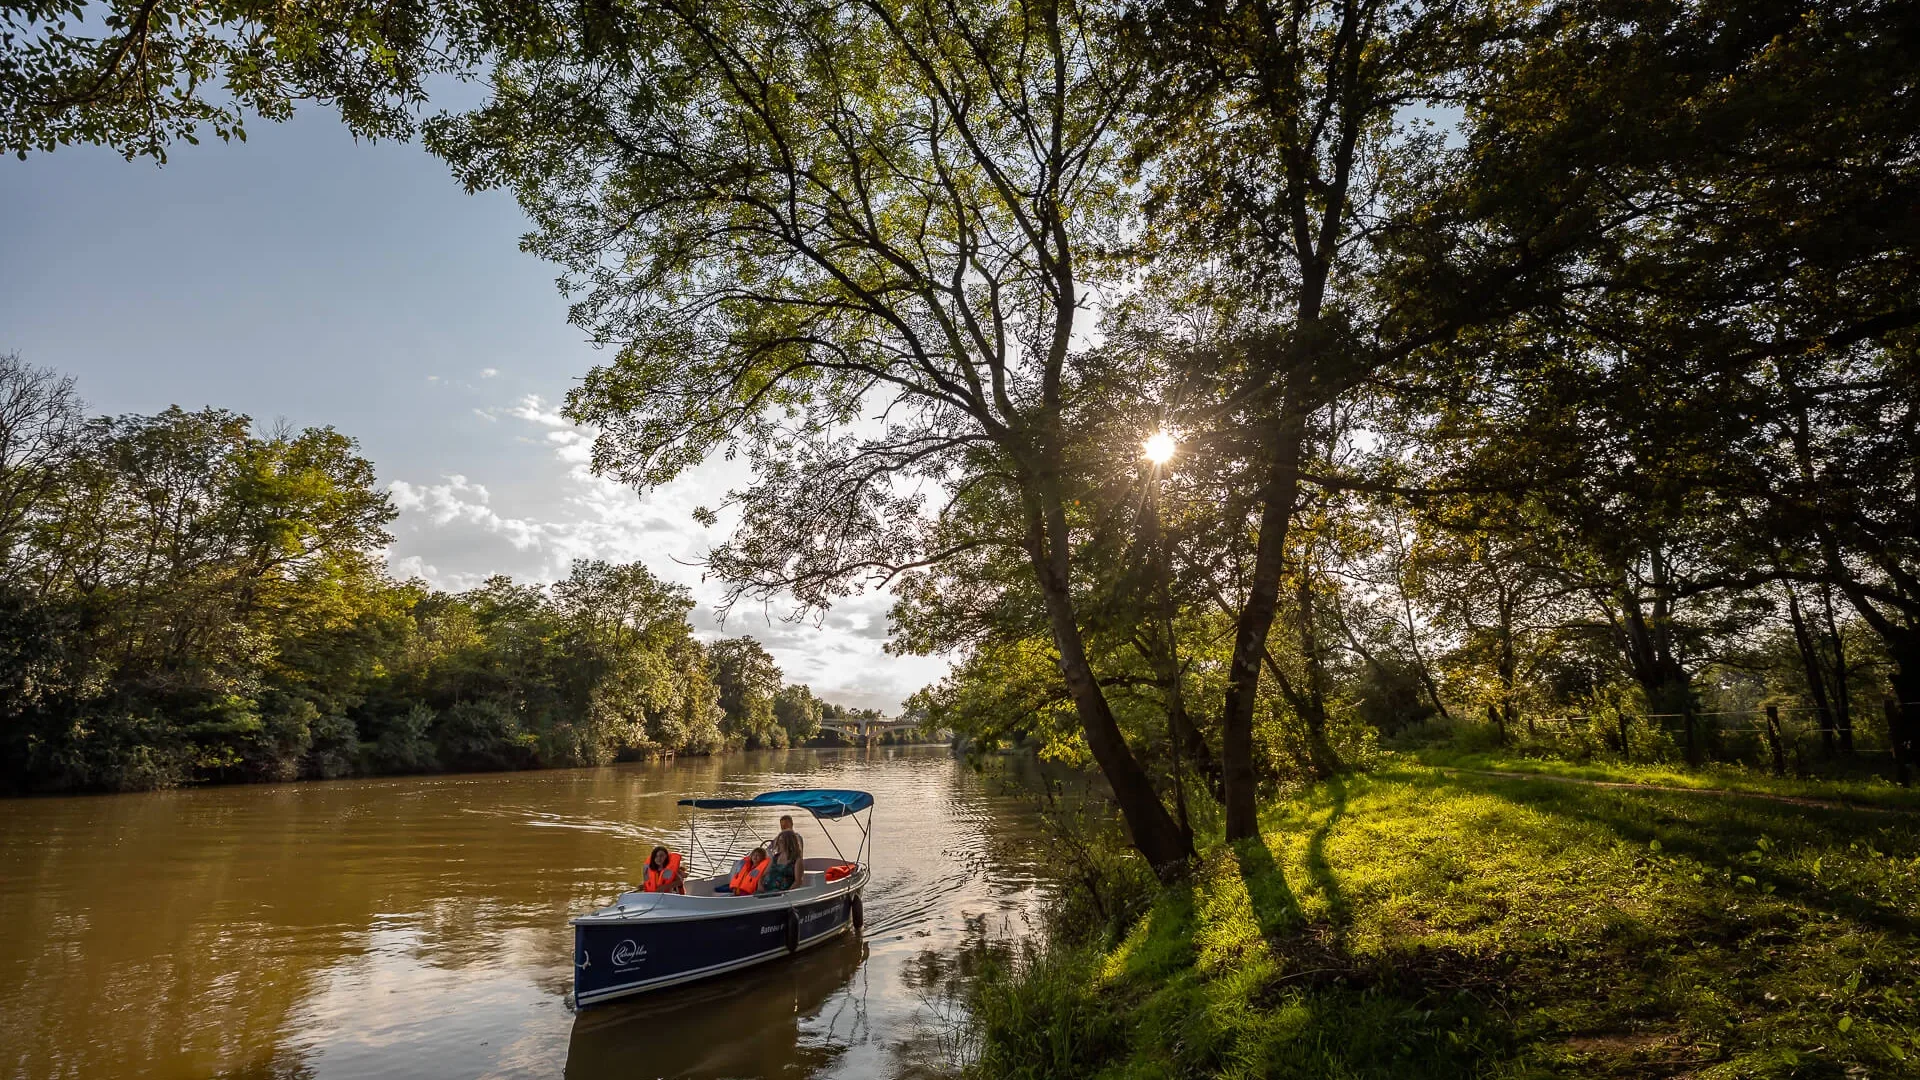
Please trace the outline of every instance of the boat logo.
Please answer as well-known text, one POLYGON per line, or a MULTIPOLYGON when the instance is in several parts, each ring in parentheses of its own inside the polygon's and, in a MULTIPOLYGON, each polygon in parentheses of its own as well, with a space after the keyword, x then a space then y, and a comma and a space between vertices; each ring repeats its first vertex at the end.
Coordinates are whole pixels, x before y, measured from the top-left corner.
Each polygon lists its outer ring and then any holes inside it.
POLYGON ((618 943, 612 950, 610 959, 615 967, 622 968, 634 965, 646 959, 647 952, 645 945, 638 945, 631 939, 625 939, 618 943))

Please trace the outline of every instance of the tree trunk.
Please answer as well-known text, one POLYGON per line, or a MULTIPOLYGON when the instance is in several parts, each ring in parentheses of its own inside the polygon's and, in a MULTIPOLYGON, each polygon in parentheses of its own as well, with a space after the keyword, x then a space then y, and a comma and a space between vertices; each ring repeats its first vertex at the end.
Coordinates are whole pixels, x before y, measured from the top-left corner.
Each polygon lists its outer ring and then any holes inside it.
POLYGON ((1327 737, 1326 680, 1315 622, 1310 561, 1303 547, 1295 577, 1299 639, 1307 677, 1307 686, 1300 709, 1307 731, 1309 760, 1317 779, 1327 779, 1337 771, 1338 763, 1327 737))
POLYGON ((1222 712, 1222 770, 1225 793, 1225 838, 1230 842, 1258 835, 1255 770, 1253 764, 1252 719, 1267 640, 1276 612, 1288 532, 1299 485, 1299 467, 1304 431, 1289 407, 1283 407, 1275 455, 1261 493, 1262 510, 1252 581, 1239 615, 1222 712))
POLYGON ((1854 753, 1853 726, 1848 682, 1850 674, 1845 645, 1835 618, 1831 585, 1823 584, 1820 589, 1825 624, 1832 649, 1832 694, 1835 724, 1841 753, 1850 756, 1854 753))
POLYGON ((1437 712, 1445 720, 1451 722, 1453 718, 1441 698, 1430 668, 1420 644, 1418 630, 1407 585, 1411 557, 1403 537, 1396 528, 1396 546, 1400 553, 1400 561, 1393 576, 1408 631, 1410 650, 1415 662, 1417 673, 1437 712))
POLYGON ((1795 591, 1788 585, 1789 612, 1792 629, 1818 719, 1824 758, 1833 759, 1836 748, 1835 740, 1836 724, 1827 691, 1826 679, 1815 643, 1806 625, 1795 591))
POLYGON ((1517 651, 1513 633, 1514 598, 1503 580, 1498 586, 1499 642, 1496 660, 1501 691, 1499 704, 1501 717, 1501 732, 1503 745, 1517 717, 1517 651))
MULTIPOLYGON (((1150 640, 1136 641, 1136 647, 1154 671, 1155 682, 1167 696, 1169 717, 1169 733, 1177 763, 1183 763, 1198 772, 1210 797, 1217 803, 1224 805, 1224 793, 1220 760, 1186 709, 1177 654, 1162 648, 1160 634, 1155 634, 1150 640)), ((1171 640, 1171 628, 1164 631, 1167 640, 1171 640)))
MULTIPOLYGON (((1920 713, 1920 630, 1916 630, 1912 620, 1915 613, 1910 606, 1902 617, 1892 616, 1878 609, 1857 581, 1845 576, 1837 576, 1833 581, 1885 645, 1894 664, 1889 680, 1889 698, 1883 702, 1896 779, 1903 785, 1910 784, 1914 762, 1916 713, 1920 713)), ((1845 566, 1829 533, 1822 537, 1830 573, 1844 574, 1845 566)))
POLYGON ((1896 779, 1902 786, 1911 785, 1916 761, 1916 713, 1920 713, 1920 634, 1905 630, 1896 641, 1888 641, 1895 666, 1890 678, 1892 700, 1888 703, 1887 720, 1894 761, 1896 779))
POLYGON ((1175 609, 1171 591, 1171 550, 1163 531, 1159 503, 1160 490, 1157 475, 1155 486, 1148 498, 1146 528, 1153 570, 1157 631, 1149 639, 1158 639, 1153 648, 1153 660, 1166 700, 1176 819, 1186 847, 1193 848, 1193 834, 1185 790, 1185 775, 1188 744, 1186 734, 1192 727, 1185 710, 1182 672, 1178 656, 1178 640, 1174 625, 1175 609))
POLYGON ((1782 737, 1777 706, 1769 704, 1765 709, 1766 722, 1765 733, 1769 746, 1773 774, 1776 778, 1785 776, 1785 761, 1782 744, 1782 737))
POLYGON ((1679 718, 1687 763, 1697 766, 1702 762, 1704 748, 1696 722, 1689 675, 1673 657, 1671 648, 1662 639, 1667 632, 1661 608, 1656 604, 1656 616, 1650 621, 1642 611, 1638 599, 1623 589, 1619 597, 1629 666, 1647 701, 1650 714, 1679 718))
POLYGON ((1225 801, 1220 761, 1186 711, 1174 620, 1177 610, 1172 594, 1171 546, 1166 536, 1160 510, 1160 491, 1157 483, 1148 500, 1143 525, 1152 554, 1157 632, 1135 640, 1154 672, 1168 703, 1169 737, 1172 743, 1181 823, 1191 845, 1191 830, 1187 826, 1180 768, 1184 763, 1198 770, 1206 782, 1207 791, 1217 804, 1225 801))
POLYGON ((1029 552, 1056 646, 1063 680, 1074 703, 1090 750, 1113 791, 1134 844, 1163 881, 1182 877, 1193 850, 1162 802, 1150 778, 1126 742, 1087 659, 1071 596, 1065 515, 1056 496, 1046 496, 1047 506, 1043 511, 1038 493, 1027 493, 1029 552))

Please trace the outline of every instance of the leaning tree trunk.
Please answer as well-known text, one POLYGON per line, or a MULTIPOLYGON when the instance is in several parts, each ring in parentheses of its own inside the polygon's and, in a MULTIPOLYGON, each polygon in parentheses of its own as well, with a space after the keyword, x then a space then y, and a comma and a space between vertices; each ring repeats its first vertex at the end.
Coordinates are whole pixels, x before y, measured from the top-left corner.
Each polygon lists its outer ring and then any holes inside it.
POLYGON ((1840 589, 1857 612, 1883 642, 1894 664, 1889 677, 1889 697, 1884 704, 1896 778, 1903 785, 1911 783, 1920 726, 1920 627, 1916 627, 1916 618, 1920 616, 1920 604, 1912 601, 1897 606, 1895 614, 1881 610, 1859 582, 1843 574, 1844 566, 1830 532, 1822 536, 1829 571, 1836 574, 1831 583, 1840 589))
POLYGON ((1162 802, 1149 776, 1129 747, 1089 664, 1071 596, 1066 521, 1057 498, 1050 498, 1044 512, 1033 494, 1028 494, 1028 548, 1056 647, 1063 680, 1076 708, 1090 752, 1111 786, 1133 843, 1163 881, 1181 877, 1192 854, 1192 847, 1162 802))
POLYGON ((1256 776, 1253 763, 1252 720, 1267 641, 1277 610, 1288 531, 1300 481, 1299 468, 1303 427, 1283 406, 1283 420, 1279 428, 1276 451, 1260 495, 1262 508, 1250 589, 1239 614, 1222 713, 1222 769, 1225 798, 1225 838, 1230 842, 1258 835, 1256 776))

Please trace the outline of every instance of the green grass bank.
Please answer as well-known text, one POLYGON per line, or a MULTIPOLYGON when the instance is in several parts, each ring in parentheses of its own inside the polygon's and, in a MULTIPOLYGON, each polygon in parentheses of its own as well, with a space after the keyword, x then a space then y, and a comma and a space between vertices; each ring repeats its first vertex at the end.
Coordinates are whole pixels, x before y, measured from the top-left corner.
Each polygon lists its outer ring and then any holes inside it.
POLYGON ((1920 812, 1920 788, 1899 786, 1884 776, 1871 774, 1840 777, 1775 777, 1733 764, 1715 764, 1693 769, 1670 763, 1637 764, 1597 761, 1579 762, 1509 753, 1433 748, 1414 751, 1410 757, 1419 763, 1447 769, 1528 773, 1544 777, 1659 787, 1676 787, 1699 791, 1770 796, 1920 812))
MULTIPOLYGON (((977 991, 980 1051, 972 1072, 989 1077, 1920 1077, 1920 815, 1819 807, 1755 797, 1621 788, 1473 774, 1399 761, 1376 773, 1329 781, 1265 811, 1263 842, 1211 849, 1190 884, 1162 891, 1117 942, 1056 946, 1025 958, 977 991)), ((1791 796, 1860 795, 1795 784, 1791 796)))

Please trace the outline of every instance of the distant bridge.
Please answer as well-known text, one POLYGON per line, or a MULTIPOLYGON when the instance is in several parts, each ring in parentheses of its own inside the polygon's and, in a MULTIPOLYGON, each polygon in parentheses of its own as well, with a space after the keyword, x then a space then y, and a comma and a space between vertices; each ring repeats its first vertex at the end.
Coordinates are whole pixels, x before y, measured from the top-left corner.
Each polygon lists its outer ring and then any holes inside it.
POLYGON ((903 730, 918 729, 917 723, 903 718, 886 718, 874 719, 848 717, 837 719, 823 719, 820 723, 822 731, 832 731, 860 742, 865 742, 886 733, 903 730))

